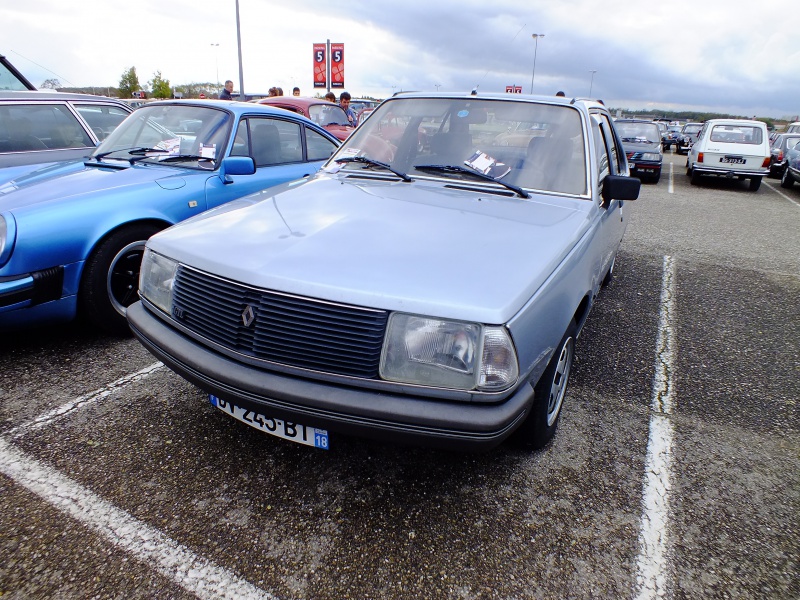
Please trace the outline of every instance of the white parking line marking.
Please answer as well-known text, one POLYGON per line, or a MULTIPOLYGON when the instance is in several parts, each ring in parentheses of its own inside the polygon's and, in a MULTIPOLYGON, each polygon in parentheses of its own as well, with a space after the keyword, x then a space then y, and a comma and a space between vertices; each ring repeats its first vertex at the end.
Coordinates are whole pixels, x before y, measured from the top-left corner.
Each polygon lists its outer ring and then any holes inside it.
POLYGON ((670 417, 673 409, 674 377, 674 337, 675 271, 673 258, 664 256, 660 316, 656 352, 656 361, 651 403, 651 413, 643 492, 643 512, 639 540, 639 553, 637 565, 638 600, 648 600, 666 597, 668 593, 667 568, 669 501, 671 482, 671 460, 673 440, 673 427, 670 417))
POLYGON ((674 192, 673 178, 674 172, 674 164, 670 162, 669 166, 669 170, 668 193, 673 194, 674 192))
POLYGON ((7 441, 0 437, 0 472, 65 513, 101 535, 113 544, 131 554, 146 566, 154 569, 200 599, 253 599, 276 600, 274 596, 227 571, 114 506, 82 486, 15 448, 7 441))
POLYGON ((157 362, 134 373, 123 377, 102 388, 68 402, 28 422, 11 429, 8 433, 16 439, 34 430, 44 427, 77 409, 89 404, 99 401, 129 384, 147 377, 153 373, 165 367, 162 362, 157 362))
POLYGON ((769 188, 780 195, 784 198, 792 203, 797 207, 800 208, 800 201, 797 200, 789 196, 777 188, 769 182, 764 182, 769 188))

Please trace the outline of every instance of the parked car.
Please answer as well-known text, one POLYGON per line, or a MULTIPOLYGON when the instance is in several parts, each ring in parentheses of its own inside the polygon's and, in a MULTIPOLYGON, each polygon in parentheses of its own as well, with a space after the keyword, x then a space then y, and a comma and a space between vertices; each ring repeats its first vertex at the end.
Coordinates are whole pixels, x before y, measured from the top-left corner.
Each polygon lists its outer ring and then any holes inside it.
POLYGON ((678 146, 682 128, 680 125, 668 125, 667 130, 665 135, 662 135, 662 149, 667 150, 673 147, 677 148, 678 146))
POLYGON ((631 175, 635 175, 641 179, 656 183, 660 180, 663 160, 663 155, 658 126, 654 122, 646 120, 630 119, 616 119, 615 126, 620 136, 628 161, 631 175))
POLYGON ((770 155, 769 176, 774 177, 781 178, 786 167, 787 161, 787 151, 792 148, 800 142, 800 132, 793 134, 783 133, 776 136, 770 143, 770 155))
POLYGON ((749 189, 755 192, 760 186, 762 178, 769 174, 770 154, 766 124, 760 121, 728 119, 714 119, 706 122, 698 135, 698 139, 692 147, 687 158, 687 175, 691 177, 691 183, 696 186, 703 176, 713 175, 742 180, 749 179, 749 189))
POLYGON ((800 182, 800 142, 791 147, 788 147, 786 153, 786 167, 783 171, 781 178, 781 187, 788 189, 792 188, 795 182, 800 182))
POLYGON ((0 184, 37 168, 56 162, 87 157, 99 143, 134 110, 123 102, 109 98, 84 94, 76 94, 47 91, 0 91, 0 184))
POLYGON ((787 125, 786 133, 796 133, 800 132, 800 121, 795 121, 797 122, 792 122, 787 125))
POLYGON ((299 185, 286 185, 238 201, 155 235, 147 242, 141 276, 141 301, 128 308, 128 319, 135 336, 166 365, 210 394, 214 407, 262 432, 326 449, 340 433, 459 449, 493 447, 515 433, 518 444, 541 448, 554 434, 565 397, 577 338, 603 282, 609 281, 627 221, 622 202, 638 197, 640 181, 629 176, 624 153, 607 108, 595 101, 496 94, 400 93, 385 101, 364 121, 318 174, 299 185), (492 139, 521 122, 546 124, 549 135, 520 146, 491 147, 492 139), (396 142, 382 138, 379 126, 389 116, 406 127, 396 142), (419 148, 418 137, 422 122, 438 124, 430 146, 419 148))
POLYGON ((683 154, 687 154, 696 140, 698 134, 702 128, 702 123, 686 123, 682 128, 676 147, 676 151, 679 155, 683 154))
POLYGON ((151 103, 136 110, 75 170, 65 171, 51 167, 0 186, 0 330, 74 318, 79 313, 112 332, 127 332, 125 308, 136 299, 139 267, 145 240, 157 231, 215 206, 285 181, 297 180, 314 173, 339 145, 335 137, 303 117, 266 106, 219 101, 168 101, 151 103))
MULTIPOLYGON (((358 98, 352 98, 350 101, 349 107, 357 114, 366 109, 374 109, 381 102, 377 100, 358 98)), ((360 119, 358 122, 360 123, 360 119)))
POLYGON ((345 140, 352 132, 354 128, 349 122, 343 109, 338 105, 322 99, 287 96, 278 96, 259 99, 258 103, 282 108, 303 115, 324 128, 340 140, 345 140))

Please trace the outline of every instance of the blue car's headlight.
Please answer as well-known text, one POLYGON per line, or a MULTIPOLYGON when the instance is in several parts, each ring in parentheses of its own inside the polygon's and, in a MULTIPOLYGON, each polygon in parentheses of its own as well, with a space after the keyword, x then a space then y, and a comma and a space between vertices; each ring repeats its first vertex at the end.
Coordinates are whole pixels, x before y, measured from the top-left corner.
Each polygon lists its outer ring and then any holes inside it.
POLYGON ((465 390, 498 391, 509 387, 515 383, 519 374, 516 356, 509 334, 505 328, 425 317, 394 312, 390 318, 381 359, 380 374, 385 380, 428 386, 465 390))
POLYGON ((140 273, 140 282, 139 287, 141 296, 168 314, 171 314, 172 294, 175 276, 178 266, 177 262, 146 248, 143 256, 140 273))

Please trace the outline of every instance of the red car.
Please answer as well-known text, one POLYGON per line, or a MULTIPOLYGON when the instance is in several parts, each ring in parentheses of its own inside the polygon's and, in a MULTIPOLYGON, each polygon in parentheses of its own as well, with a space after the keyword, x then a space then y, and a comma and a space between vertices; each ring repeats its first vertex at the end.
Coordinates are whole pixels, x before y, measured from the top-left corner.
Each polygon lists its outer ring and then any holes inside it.
POLYGON ((258 103, 279 107, 303 115, 324 128, 340 140, 345 140, 355 128, 350 125, 343 109, 338 105, 322 99, 290 96, 278 96, 259 99, 258 103))

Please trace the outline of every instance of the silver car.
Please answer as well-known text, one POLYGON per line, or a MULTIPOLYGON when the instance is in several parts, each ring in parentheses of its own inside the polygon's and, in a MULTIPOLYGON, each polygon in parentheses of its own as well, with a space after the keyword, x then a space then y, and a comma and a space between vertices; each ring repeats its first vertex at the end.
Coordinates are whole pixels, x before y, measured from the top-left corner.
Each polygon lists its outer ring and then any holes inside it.
POLYGON ((328 449, 340 434, 458 449, 487 449, 512 436, 522 447, 541 448, 553 437, 564 402, 577 337, 603 284, 609 281, 626 225, 623 203, 638 197, 640 182, 629 176, 625 155, 607 109, 598 102, 516 95, 407 93, 384 101, 316 175, 241 199, 159 233, 148 241, 141 270, 140 300, 126 312, 133 333, 160 361, 207 392, 213 407, 264 432, 307 445, 328 449), (503 145, 492 145, 499 133, 526 131, 503 145))

